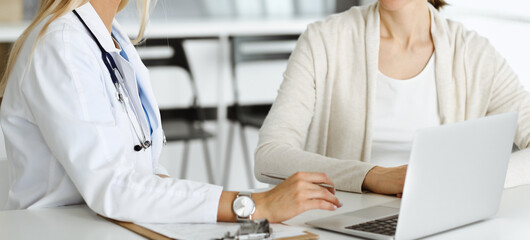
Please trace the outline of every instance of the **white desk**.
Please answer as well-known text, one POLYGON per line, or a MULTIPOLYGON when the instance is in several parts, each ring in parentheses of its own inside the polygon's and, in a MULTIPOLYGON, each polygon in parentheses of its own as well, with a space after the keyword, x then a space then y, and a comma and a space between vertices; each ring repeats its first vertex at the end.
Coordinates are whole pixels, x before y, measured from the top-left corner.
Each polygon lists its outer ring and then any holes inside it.
MULTIPOLYGON (((530 185, 510 189, 506 189, 503 194, 501 205, 498 213, 494 218, 439 234, 430 237, 427 239, 443 239, 460 240, 479 239, 483 240, 520 239, 530 239, 530 185)), ((286 224, 294 226, 306 227, 311 228, 304 223, 313 219, 334 215, 338 213, 342 213, 352 211, 371 206, 389 202, 397 200, 392 197, 388 197, 372 194, 359 195, 357 194, 339 193, 339 197, 345 206, 334 212, 318 211, 310 211, 286 222, 286 224)), ((310 231, 319 235, 321 239, 332 240, 345 239, 347 235, 338 234, 323 230, 311 229, 310 231)))
MULTIPOLYGON (((85 206, 81 205, 51 209, 10 211, 0 212, 0 239, 18 240, 41 239, 67 240, 74 239, 96 239, 100 240, 109 239, 144 239, 138 235, 99 217, 85 206)), ((530 185, 511 189, 505 190, 500 210, 497 216, 491 219, 434 236, 428 239, 493 239, 530 239, 530 185)), ((288 225, 309 227, 303 223, 313 219, 353 210, 396 200, 395 198, 371 194, 355 194, 339 192, 339 197, 346 206, 334 212, 318 211, 307 212, 287 222, 288 225)), ((311 228, 310 231, 319 234, 321 239, 355 239, 349 236, 311 228)))

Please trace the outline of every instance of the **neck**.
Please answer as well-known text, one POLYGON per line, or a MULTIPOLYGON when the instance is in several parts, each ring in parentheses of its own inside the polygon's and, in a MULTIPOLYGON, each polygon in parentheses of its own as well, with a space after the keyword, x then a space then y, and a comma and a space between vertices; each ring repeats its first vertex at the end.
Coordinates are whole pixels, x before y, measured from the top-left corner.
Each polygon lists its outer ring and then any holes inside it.
POLYGON ((100 17, 110 33, 111 33, 113 20, 118 10, 118 7, 121 1, 122 0, 91 0, 90 2, 93 7, 96 11, 100 17))
POLYGON ((408 46, 412 45, 417 42, 424 41, 430 41, 431 37, 430 31, 431 19, 427 1, 424 0, 420 1, 411 1, 398 10, 388 10, 383 7, 379 8, 381 21, 380 30, 381 38, 386 38, 395 40, 402 43, 403 45, 408 46))

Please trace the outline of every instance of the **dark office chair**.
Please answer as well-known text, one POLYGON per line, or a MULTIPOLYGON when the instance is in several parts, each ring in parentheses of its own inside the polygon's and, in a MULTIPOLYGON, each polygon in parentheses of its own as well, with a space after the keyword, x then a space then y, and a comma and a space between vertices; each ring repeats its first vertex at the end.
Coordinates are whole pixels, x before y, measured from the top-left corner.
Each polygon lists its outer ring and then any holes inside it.
POLYGON ((180 178, 186 179, 186 173, 189 157, 189 145, 190 141, 198 140, 202 141, 204 158, 209 182, 214 183, 214 177, 208 144, 207 140, 213 138, 215 135, 209 132, 204 129, 204 122, 208 119, 216 119, 216 114, 206 114, 205 110, 199 105, 198 98, 198 89, 192 73, 190 69, 183 45, 184 40, 174 39, 149 39, 142 45, 147 48, 152 47, 159 47, 172 48, 173 54, 166 58, 146 58, 142 60, 147 67, 177 67, 185 70, 189 76, 189 80, 192 91, 192 102, 190 107, 186 109, 161 109, 162 126, 164 130, 167 141, 184 142, 184 147, 180 178))
POLYGON ((249 128, 260 129, 270 109, 272 104, 242 105, 240 101, 240 91, 238 83, 238 78, 236 68, 238 64, 248 62, 279 60, 287 60, 291 53, 289 52, 247 52, 243 49, 246 44, 261 43, 270 43, 282 41, 296 41, 300 35, 283 35, 281 36, 245 36, 231 37, 231 57, 233 86, 234 104, 228 108, 227 117, 231 124, 229 129, 225 163, 225 167, 222 184, 226 187, 230 175, 231 159, 232 150, 234 138, 235 126, 239 124, 240 130, 240 135, 245 166, 247 171, 247 175, 250 188, 254 188, 254 183, 253 172, 251 166, 251 158, 245 133, 245 128, 249 128))

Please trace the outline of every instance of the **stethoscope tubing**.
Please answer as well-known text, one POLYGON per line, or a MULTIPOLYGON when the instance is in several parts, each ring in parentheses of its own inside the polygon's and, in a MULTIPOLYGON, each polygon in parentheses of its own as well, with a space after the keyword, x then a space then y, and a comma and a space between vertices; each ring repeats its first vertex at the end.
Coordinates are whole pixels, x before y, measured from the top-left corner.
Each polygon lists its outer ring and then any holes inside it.
POLYGON ((125 100, 125 96, 130 96, 125 86, 123 86, 123 76, 119 70, 114 59, 111 54, 107 52, 82 18, 75 9, 73 12, 82 23, 98 46, 102 54, 102 59, 111 77, 113 84, 115 87, 117 94, 118 101, 119 101, 124 109, 127 116, 140 143, 139 145, 135 145, 133 149, 138 152, 139 151, 148 149, 153 144, 147 139, 145 131, 141 124, 138 114, 135 109, 131 105, 129 101, 125 100), (129 113, 128 107, 130 107, 136 119, 136 122, 140 129, 137 129, 129 113), (118 78, 119 75, 121 78, 121 82, 118 78))

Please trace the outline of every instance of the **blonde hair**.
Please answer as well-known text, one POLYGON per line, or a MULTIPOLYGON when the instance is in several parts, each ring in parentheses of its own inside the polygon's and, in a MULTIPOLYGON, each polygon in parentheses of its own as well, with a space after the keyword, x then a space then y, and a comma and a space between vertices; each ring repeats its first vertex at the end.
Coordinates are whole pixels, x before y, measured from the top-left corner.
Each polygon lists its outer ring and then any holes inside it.
MULTIPOLYGON (((12 49, 9 56, 5 72, 0 81, 0 102, 3 97, 7 85, 8 79, 23 45, 30 34, 38 25, 48 17, 51 16, 40 31, 33 46, 34 51, 37 42, 42 35, 53 21, 71 12, 75 9, 87 3, 90 0, 41 0, 36 16, 31 23, 13 45, 12 49)), ((135 44, 140 43, 144 35, 149 18, 151 4, 152 0, 136 0, 141 23, 137 38, 131 41, 135 44)), ((119 11, 123 10, 130 0, 121 0, 117 10, 119 11)), ((154 4, 157 0, 153 0, 154 4)))

